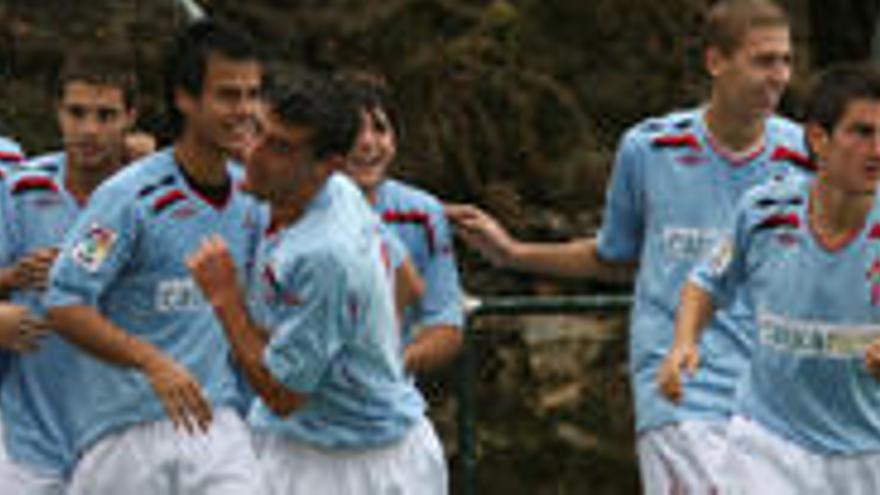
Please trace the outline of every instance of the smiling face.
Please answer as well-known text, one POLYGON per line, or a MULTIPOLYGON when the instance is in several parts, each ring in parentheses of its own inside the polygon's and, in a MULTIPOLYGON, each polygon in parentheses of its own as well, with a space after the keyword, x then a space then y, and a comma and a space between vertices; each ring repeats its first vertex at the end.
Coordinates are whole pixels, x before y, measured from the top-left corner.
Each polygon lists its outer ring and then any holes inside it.
POLYGON ((738 46, 729 53, 724 53, 721 49, 713 47, 707 50, 707 68, 713 79, 713 95, 725 108, 734 109, 750 118, 764 118, 775 111, 790 79, 792 57, 789 28, 781 26, 753 28, 747 31, 738 46))
POLYGON ((135 120, 135 111, 126 104, 123 88, 113 85, 97 84, 76 80, 72 80, 64 84, 57 107, 57 116, 68 161, 72 167, 83 169, 97 169, 103 167, 117 167, 123 159, 125 136, 135 120))
POLYGON ((346 162, 345 171, 367 194, 372 193, 381 183, 387 175, 390 165, 394 159, 397 151, 396 134, 390 118, 383 108, 376 107, 371 109, 361 109, 361 126, 359 130, 355 145, 346 162))
POLYGON ((855 99, 848 103, 841 117, 830 132, 818 124, 808 124, 807 131, 810 146, 820 163, 820 177, 825 183, 842 192, 853 194, 873 194, 880 179, 880 100, 868 99, 855 99))
POLYGON ((254 126, 260 104, 260 97, 262 70, 260 63, 255 60, 233 60, 218 54, 212 54, 208 57, 201 94, 193 95, 182 89, 178 89, 176 93, 177 107, 185 118, 187 131, 195 133, 200 140, 224 152, 237 156, 243 155, 243 150, 248 148, 254 138, 254 126))

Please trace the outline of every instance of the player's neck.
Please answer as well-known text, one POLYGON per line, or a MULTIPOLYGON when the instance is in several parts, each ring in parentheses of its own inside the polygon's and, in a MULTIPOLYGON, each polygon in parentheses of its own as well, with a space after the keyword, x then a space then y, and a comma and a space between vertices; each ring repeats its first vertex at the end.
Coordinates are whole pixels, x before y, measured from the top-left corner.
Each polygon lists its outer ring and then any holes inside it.
POLYGON ((369 204, 375 206, 378 202, 378 186, 370 188, 363 188, 362 190, 366 199, 369 204))
POLYGON ((762 117, 746 116, 739 112, 728 108, 714 98, 707 107, 704 116, 706 128, 713 140, 727 150, 734 153, 746 152, 760 146, 764 138, 766 119, 762 117))
POLYGON ((70 158, 68 154, 68 160, 64 172, 64 189, 80 203, 85 203, 90 195, 104 180, 121 168, 122 156, 108 161, 113 163, 110 164, 85 168, 81 166, 70 158))
POLYGON ((181 136, 176 140, 174 147, 174 155, 178 165, 184 169, 189 177, 201 185, 212 186, 221 186, 227 181, 226 156, 222 150, 200 138, 190 130, 185 130, 181 136))
POLYGON ((282 227, 290 225, 296 222, 303 216, 309 205, 318 194, 320 189, 306 188, 302 186, 294 193, 283 200, 270 201, 270 222, 273 227, 282 227))
POLYGON ((875 199, 874 194, 848 192, 835 187, 822 180, 816 180, 811 191, 809 212, 810 222, 816 232, 826 237, 838 237, 848 235, 855 231, 860 230, 864 225, 867 217, 873 207, 875 199))

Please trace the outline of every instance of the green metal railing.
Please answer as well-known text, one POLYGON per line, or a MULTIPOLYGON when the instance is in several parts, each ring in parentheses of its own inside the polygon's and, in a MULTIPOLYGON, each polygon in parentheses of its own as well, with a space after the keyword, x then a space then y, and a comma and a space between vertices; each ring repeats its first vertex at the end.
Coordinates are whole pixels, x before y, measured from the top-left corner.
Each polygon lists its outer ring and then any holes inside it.
POLYGON ((477 468, 475 434, 475 420, 476 408, 473 391, 474 366, 475 366, 472 329, 474 320, 483 316, 498 315, 540 315, 589 313, 628 310, 632 302, 631 295, 592 295, 588 296, 519 296, 487 297, 479 299, 469 299, 466 305, 467 322, 462 351, 459 361, 457 383, 458 411, 458 440, 460 479, 457 492, 461 495, 476 495, 476 472, 477 468))

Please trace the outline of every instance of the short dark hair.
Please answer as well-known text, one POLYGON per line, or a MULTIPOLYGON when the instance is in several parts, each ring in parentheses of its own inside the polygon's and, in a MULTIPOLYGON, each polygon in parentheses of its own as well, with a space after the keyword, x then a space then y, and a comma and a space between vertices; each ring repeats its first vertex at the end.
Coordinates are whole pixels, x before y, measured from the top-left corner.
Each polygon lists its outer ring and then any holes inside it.
POLYGON ((721 0, 708 10, 704 27, 703 38, 704 48, 716 48, 726 55, 730 55, 740 47, 747 34, 751 29, 767 27, 790 27, 789 17, 783 7, 771 0, 721 0))
POLYGON ((66 55, 55 82, 55 96, 59 101, 63 98, 66 85, 72 82, 83 82, 88 84, 115 87, 122 91, 125 105, 128 109, 135 108, 138 90, 136 72, 134 67, 132 52, 105 45, 81 45, 74 48, 66 55))
POLYGON ((874 101, 880 101, 880 68, 876 64, 860 62, 861 63, 844 63, 832 66, 821 73, 814 84, 806 107, 805 122, 809 124, 819 125, 829 133, 833 132, 851 102, 862 99, 874 101))
POLYGON ((326 76, 309 73, 300 73, 295 81, 278 83, 266 92, 266 99, 271 111, 286 125, 302 126, 312 130, 311 147, 316 159, 322 160, 334 155, 347 155, 353 146, 359 130, 360 116, 358 109, 339 83, 326 76))
POLYGON ((207 19, 195 22, 179 33, 166 48, 164 64, 164 94, 170 134, 177 138, 183 128, 183 117, 177 108, 174 95, 177 89, 182 89, 194 96, 201 96, 209 57, 216 54, 235 61, 260 61, 261 57, 256 44, 248 33, 237 27, 219 20, 207 19))
POLYGON ((399 140, 402 130, 398 109, 391 95, 390 87, 386 80, 383 76, 374 73, 357 71, 337 73, 336 79, 348 94, 356 108, 370 112, 378 109, 383 111, 388 117, 395 133, 399 140))

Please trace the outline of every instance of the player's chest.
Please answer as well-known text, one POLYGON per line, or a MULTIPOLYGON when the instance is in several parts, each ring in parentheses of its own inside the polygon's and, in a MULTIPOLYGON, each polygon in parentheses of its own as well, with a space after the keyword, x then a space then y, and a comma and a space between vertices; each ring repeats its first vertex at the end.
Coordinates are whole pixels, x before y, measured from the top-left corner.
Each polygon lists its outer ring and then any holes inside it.
POLYGON ((847 314, 851 321, 880 322, 880 236, 874 237, 862 232, 844 246, 829 246, 820 244, 808 227, 764 233, 751 247, 747 257, 748 269, 753 273, 754 287, 758 293, 756 297, 774 305, 787 307, 794 313, 807 317, 830 311, 847 314))
POLYGON ((192 204, 183 206, 175 212, 183 211, 187 213, 175 215, 171 213, 146 219, 142 222, 138 237, 136 256, 139 261, 154 268, 159 267, 172 267, 178 271, 186 271, 184 260, 199 249, 203 242, 214 235, 222 237, 238 265, 243 267, 250 261, 258 224, 248 210, 231 205, 221 210, 205 205, 192 204))
POLYGON ((52 244, 60 243, 75 221, 81 210, 80 206, 71 198, 59 193, 45 193, 16 198, 14 204, 14 212, 19 236, 25 246, 52 244))

